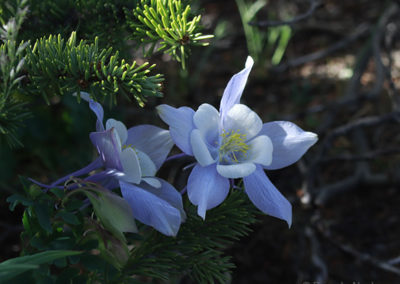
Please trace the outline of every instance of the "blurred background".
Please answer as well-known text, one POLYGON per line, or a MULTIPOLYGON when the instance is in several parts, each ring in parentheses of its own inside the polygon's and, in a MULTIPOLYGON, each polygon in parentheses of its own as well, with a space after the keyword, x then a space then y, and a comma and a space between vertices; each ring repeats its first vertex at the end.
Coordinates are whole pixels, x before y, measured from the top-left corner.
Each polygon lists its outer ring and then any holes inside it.
MULTIPOLYGON (((123 120, 127 126, 148 123, 165 127, 153 110, 159 103, 196 108, 204 102, 217 107, 225 87, 231 76, 241 70, 248 55, 252 55, 256 62, 241 100, 260 115, 263 121, 290 120, 305 130, 317 133, 320 139, 299 162, 289 167, 267 173, 275 185, 293 204, 293 226, 288 230, 286 223, 269 216, 259 216, 259 222, 252 227, 252 232, 225 252, 234 258, 235 267, 231 283, 400 283, 400 124, 400 44, 400 1, 269 0, 203 1, 191 1, 192 9, 201 14, 204 33, 215 34, 209 46, 192 48, 185 70, 167 54, 155 54, 146 60, 157 65, 155 72, 166 75, 162 90, 164 98, 150 98, 143 109, 121 97, 117 107, 106 109, 106 116, 123 120)), ((34 116, 28 119, 19 134, 24 146, 13 150, 3 144, 0 151, 0 261, 18 255, 20 249, 21 211, 9 212, 6 199, 9 195, 20 190, 19 175, 35 178, 45 184, 89 163, 96 154, 87 135, 92 130, 96 120, 85 104, 77 104, 75 98, 65 97, 50 100, 50 107, 39 97, 33 100, 29 106, 34 116)), ((67 36, 75 29, 79 11, 71 9, 47 14, 47 21, 54 21, 51 33, 61 33, 67 36)), ((37 38, 48 33, 37 20, 47 9, 33 5, 30 11, 35 11, 22 27, 22 38, 37 38)), ((185 182, 185 174, 181 174, 183 164, 167 163, 159 174, 182 189, 185 182)), ((138 62, 144 62, 140 51, 128 50, 138 62)), ((100 38, 100 44, 107 45, 106 37, 100 38)), ((85 29, 81 23, 77 33, 85 29)))

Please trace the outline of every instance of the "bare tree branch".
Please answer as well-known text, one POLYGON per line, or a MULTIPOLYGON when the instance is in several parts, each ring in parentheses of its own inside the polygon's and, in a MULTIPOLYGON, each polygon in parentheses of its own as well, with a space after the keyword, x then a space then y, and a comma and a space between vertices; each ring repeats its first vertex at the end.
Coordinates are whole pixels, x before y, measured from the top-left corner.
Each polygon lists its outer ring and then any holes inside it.
POLYGON ((342 40, 332 45, 325 49, 290 60, 287 62, 271 68, 271 71, 278 72, 283 72, 292 67, 296 67, 312 61, 318 60, 323 58, 339 50, 344 48, 355 41, 362 37, 366 35, 370 29, 370 26, 367 24, 362 24, 357 27, 355 31, 350 35, 342 40))
POLYGON ((321 226, 316 226, 317 231, 326 239, 341 250, 346 253, 351 255, 358 260, 364 262, 368 263, 379 269, 389 272, 393 273, 400 276, 400 269, 393 266, 387 261, 380 260, 366 253, 361 252, 357 250, 349 244, 345 244, 333 237, 329 229, 322 228, 321 226))
POLYGON ((281 21, 268 21, 270 20, 255 22, 250 22, 249 25, 260 27, 275 27, 285 25, 292 25, 298 22, 308 18, 312 16, 316 9, 322 5, 321 1, 319 0, 309 0, 310 4, 310 6, 308 10, 304 13, 297 16, 289 20, 281 21))

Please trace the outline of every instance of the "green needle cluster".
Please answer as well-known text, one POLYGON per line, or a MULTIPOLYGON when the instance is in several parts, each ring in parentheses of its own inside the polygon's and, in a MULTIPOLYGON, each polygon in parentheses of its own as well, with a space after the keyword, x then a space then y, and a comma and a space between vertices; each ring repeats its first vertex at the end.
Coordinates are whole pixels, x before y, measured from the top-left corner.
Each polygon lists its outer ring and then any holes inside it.
POLYGON ((151 55, 155 50, 158 43, 158 50, 170 55, 176 60, 182 64, 182 68, 185 68, 185 60, 188 56, 189 46, 207 46, 209 42, 202 42, 202 40, 213 38, 213 35, 204 35, 199 31, 200 25, 201 15, 192 16, 190 12, 191 10, 189 5, 183 5, 181 0, 141 0, 140 4, 133 11, 133 17, 128 15, 129 12, 126 11, 129 25, 132 30, 132 35, 133 39, 140 39, 139 44, 147 49, 144 55, 151 55))
POLYGON ((149 73, 154 66, 147 63, 139 66, 135 61, 131 64, 127 63, 123 58, 120 62, 118 56, 118 52, 112 53, 112 48, 99 50, 97 37, 93 44, 87 44, 83 39, 77 45, 76 38, 76 34, 74 31, 66 43, 60 35, 56 36, 51 36, 37 40, 35 44, 27 49, 28 75, 30 82, 31 88, 27 88, 35 93, 41 93, 47 101, 49 96, 76 93, 83 91, 87 92, 97 99, 107 96, 112 104, 116 103, 116 94, 119 93, 129 98, 133 96, 141 107, 144 105, 145 97, 154 96, 161 96, 160 92, 162 77, 161 75, 149 76, 149 73))

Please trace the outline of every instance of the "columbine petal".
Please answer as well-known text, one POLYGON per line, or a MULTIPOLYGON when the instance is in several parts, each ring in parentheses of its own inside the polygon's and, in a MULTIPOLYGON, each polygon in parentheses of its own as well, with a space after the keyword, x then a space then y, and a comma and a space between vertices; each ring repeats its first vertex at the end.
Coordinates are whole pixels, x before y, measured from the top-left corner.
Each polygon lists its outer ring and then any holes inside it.
POLYGON ((215 161, 212 157, 200 130, 196 129, 192 131, 190 139, 192 149, 194 156, 200 165, 205 166, 209 165, 215 162, 215 161))
POLYGON ((143 151, 136 150, 136 152, 139 162, 141 170, 142 176, 153 176, 155 175, 157 170, 155 165, 146 153, 142 152, 143 151))
MULTIPOLYGON (((81 98, 86 101, 89 102, 89 106, 90 108, 95 114, 97 118, 96 125, 96 131, 103 131, 105 130, 103 125, 104 111, 101 105, 97 102, 90 98, 90 94, 86 92, 80 92, 80 98, 81 98)), ((77 95, 75 92, 73 95, 77 95)))
POLYGON ((207 141, 207 142, 211 144, 215 144, 218 142, 220 118, 218 111, 211 105, 207 104, 202 104, 195 113, 193 117, 193 121, 195 126, 200 130, 203 136, 207 141))
POLYGON ((120 155, 121 162, 124 174, 124 175, 121 179, 128 182, 136 183, 140 183, 141 178, 142 174, 140 164, 137 156, 135 151, 131 148, 125 148, 120 155))
POLYGON ((102 132, 94 132, 90 133, 90 139, 97 149, 106 168, 110 168, 115 169, 122 171, 122 167, 120 159, 121 145, 119 144, 119 140, 114 129, 110 129, 102 132))
POLYGON ((146 182, 149 185, 155 188, 159 188, 161 187, 161 183, 157 178, 147 177, 142 177, 142 181, 146 182))
POLYGON ((227 113, 235 104, 239 104, 241 96, 245 86, 249 74, 254 63, 253 59, 249 56, 247 59, 244 69, 238 73, 234 75, 228 83, 224 91, 220 104, 220 113, 223 120, 227 113))
POLYGON ((121 122, 111 118, 106 121, 106 128, 107 130, 112 128, 116 128, 115 129, 120 139, 121 143, 121 144, 125 144, 126 140, 127 140, 128 134, 126 126, 121 122))
POLYGON ((270 165, 272 161, 273 147, 272 143, 270 138, 264 135, 260 135, 262 136, 258 136, 247 143, 249 147, 249 149, 246 154, 244 158, 245 159, 240 160, 243 162, 246 161, 261 164, 265 166, 266 166, 270 165))
POLYGON ((181 222, 184 222, 186 219, 186 214, 183 207, 182 198, 181 194, 170 184, 164 180, 159 178, 154 178, 152 179, 157 180, 160 185, 158 188, 154 187, 149 184, 143 184, 143 183, 139 186, 141 187, 149 192, 162 199, 166 201, 175 208, 178 209, 181 215, 181 222))
POLYGON ((272 163, 264 168, 271 170, 283 168, 292 164, 299 160, 308 149, 318 141, 318 137, 315 133, 303 131, 303 130, 293 123, 286 121, 276 121, 264 124, 260 133, 260 135, 267 135, 271 140, 273 144, 273 150, 272 163))
POLYGON ((213 208, 217 206, 224 201, 229 191, 229 180, 221 176, 217 173, 215 163, 206 167, 203 167, 199 165, 195 166, 190 175, 188 181, 187 190, 189 199, 194 205, 198 205, 198 215, 205 219, 206 210, 213 208))
POLYGON ((194 127, 193 120, 194 110, 188 107, 175 108, 164 104, 157 106, 158 113, 163 121, 170 126, 170 134, 173 140, 178 147, 184 152, 189 155, 193 155, 190 143, 190 134, 194 127))
POLYGON ((263 126, 262 121, 258 115, 248 107, 242 104, 236 104, 231 108, 227 114, 223 125, 223 129, 228 132, 232 130, 234 131, 238 131, 242 134, 246 134, 246 139, 249 140, 255 136, 259 133, 263 126))
POLYGON ((226 178, 241 178, 249 175, 255 171, 256 167, 254 163, 236 163, 238 164, 222 165, 217 165, 217 170, 220 175, 226 178))
POLYGON ((174 143, 170 135, 169 131, 152 125, 140 125, 128 129, 128 137, 126 143, 128 145, 132 145, 136 149, 145 153, 148 155, 155 165, 157 170, 159 169, 167 157, 174 143))
POLYGON ((271 182, 266 175, 263 169, 259 165, 256 171, 252 174, 244 178, 243 178, 245 190, 250 199, 256 207, 265 213, 278 218, 282 219, 286 221, 290 228, 292 221, 292 207, 290 203, 276 188, 271 182))
POLYGON ((141 222, 154 228, 164 234, 170 236, 175 236, 179 229, 182 219, 180 210, 175 207, 166 200, 159 196, 164 194, 167 195, 171 192, 168 189, 163 191, 164 190, 156 189, 161 193, 157 196, 155 193, 138 186, 126 182, 120 181, 121 192, 124 198, 130 205, 132 209, 134 217, 141 222))

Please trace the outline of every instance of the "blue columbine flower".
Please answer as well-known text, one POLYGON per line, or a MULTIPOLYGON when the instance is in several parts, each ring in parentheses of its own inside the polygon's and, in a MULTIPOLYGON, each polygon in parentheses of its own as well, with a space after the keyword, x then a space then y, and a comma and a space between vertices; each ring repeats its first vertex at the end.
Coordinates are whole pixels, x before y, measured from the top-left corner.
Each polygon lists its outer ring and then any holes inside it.
POLYGON ((161 105, 157 107, 161 119, 169 125, 171 137, 179 148, 188 155, 194 156, 197 161, 189 177, 187 187, 188 197, 193 204, 198 206, 198 215, 204 219, 207 210, 217 206, 226 199, 230 186, 230 179, 243 178, 245 191, 255 206, 265 213, 287 221, 290 227, 292 219, 292 210, 291 205, 269 180, 264 171, 285 167, 297 161, 317 140, 317 135, 311 132, 305 132, 293 123, 285 121, 276 121, 263 124, 258 115, 245 105, 239 103, 244 87, 253 64, 252 58, 248 57, 245 67, 242 71, 232 77, 227 86, 221 99, 219 112, 210 104, 203 104, 195 111, 188 107, 175 108, 167 105, 161 105))
POLYGON ((89 94, 81 92, 80 97, 89 102, 90 109, 97 115, 96 132, 90 133, 90 138, 101 156, 86 167, 54 182, 51 186, 55 186, 66 180, 71 176, 79 176, 104 166, 105 170, 88 177, 84 180, 100 183, 109 189, 120 187, 123 198, 130 204, 134 217, 143 223, 153 227, 165 235, 175 236, 186 217, 183 207, 181 195, 174 187, 162 179, 155 177, 156 172, 161 166, 174 144, 168 131, 152 125, 141 125, 127 129, 123 123, 114 119, 108 119, 104 128, 103 121, 104 112, 101 105, 90 98, 89 94))

